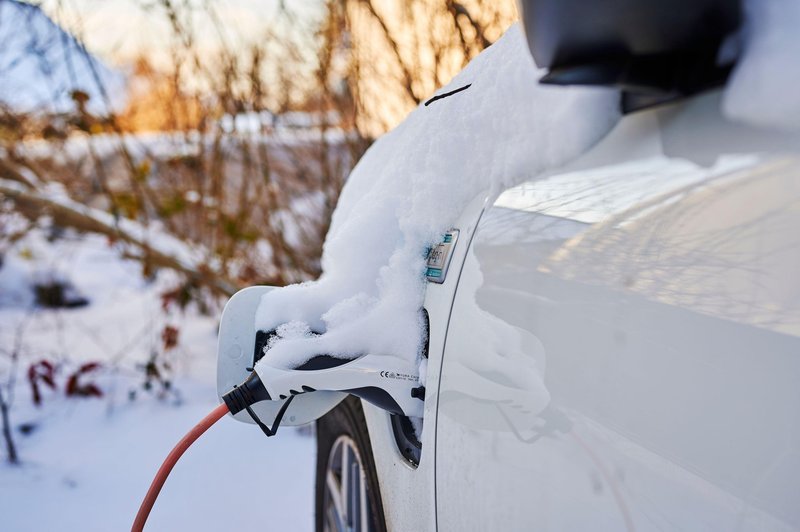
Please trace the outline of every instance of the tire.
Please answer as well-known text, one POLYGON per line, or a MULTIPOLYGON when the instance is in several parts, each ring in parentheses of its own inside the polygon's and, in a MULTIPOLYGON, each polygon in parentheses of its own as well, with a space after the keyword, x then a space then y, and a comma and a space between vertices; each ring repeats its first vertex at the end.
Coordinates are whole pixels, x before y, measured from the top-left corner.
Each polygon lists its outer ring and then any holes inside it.
POLYGON ((316 532, 336 532, 340 530, 348 530, 364 532, 385 532, 386 528, 377 475, 372 454, 369 436, 360 400, 349 395, 343 402, 317 421, 317 455, 315 500, 316 532))

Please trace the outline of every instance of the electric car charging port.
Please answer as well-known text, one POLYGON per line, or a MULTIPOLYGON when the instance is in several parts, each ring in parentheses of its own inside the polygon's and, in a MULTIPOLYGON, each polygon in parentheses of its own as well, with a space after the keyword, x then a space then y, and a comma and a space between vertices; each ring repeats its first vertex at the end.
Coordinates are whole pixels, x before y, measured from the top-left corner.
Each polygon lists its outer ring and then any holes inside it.
POLYGON ((417 432, 410 418, 394 414, 391 414, 390 418, 393 432, 398 449, 400 453, 407 462, 415 468, 419 465, 422 449, 422 444, 417 435, 417 432))
MULTIPOLYGON (((422 443, 419 435, 422 429, 422 419, 418 418, 414 420, 406 416, 391 414, 390 419, 393 433, 398 450, 405 460, 412 466, 416 468, 419 464, 422 450, 422 443)), ((423 323, 424 339, 421 355, 427 362, 429 351, 430 321, 428 311, 424 307, 421 311, 423 323)), ((424 383, 418 387, 411 390, 412 397, 425 401, 425 387, 424 383)))
POLYGON ((276 334, 276 330, 267 331, 260 330, 256 331, 252 364, 247 368, 247 371, 253 371, 256 364, 264 355, 264 350, 271 338, 276 334))

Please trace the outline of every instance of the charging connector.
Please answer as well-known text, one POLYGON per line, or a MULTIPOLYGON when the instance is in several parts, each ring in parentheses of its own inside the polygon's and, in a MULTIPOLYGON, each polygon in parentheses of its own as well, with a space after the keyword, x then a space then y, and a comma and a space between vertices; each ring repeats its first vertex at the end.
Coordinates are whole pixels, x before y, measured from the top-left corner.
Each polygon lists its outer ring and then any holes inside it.
POLYGON ((295 396, 319 390, 348 392, 395 414, 412 417, 422 417, 424 389, 419 386, 418 370, 415 364, 396 357, 388 356, 363 355, 350 360, 323 355, 319 355, 297 368, 283 368, 271 365, 267 356, 256 362, 255 368, 242 383, 223 395, 223 402, 191 430, 172 450, 157 473, 138 512, 131 532, 141 532, 158 495, 174 465, 192 443, 210 427, 228 412, 234 415, 245 409, 267 436, 274 435, 285 413, 295 396), (256 415, 251 407, 256 403, 270 400, 283 400, 271 428, 263 423, 256 415))
MULTIPOLYGON (((257 393, 265 394, 273 400, 280 400, 315 391, 337 391, 350 393, 391 413, 412 417, 423 417, 424 397, 418 389, 420 385, 418 363, 397 356, 366 354, 347 359, 324 354, 317 355, 299 366, 288 368, 278 363, 274 363, 267 354, 256 363, 254 371, 265 390, 257 393)), ((238 393, 249 398, 255 384, 254 380, 248 391, 238 393)), ((241 400, 238 394, 235 399, 231 396, 231 403, 238 405, 241 400)), ((227 394, 224 399, 228 402, 227 394)))

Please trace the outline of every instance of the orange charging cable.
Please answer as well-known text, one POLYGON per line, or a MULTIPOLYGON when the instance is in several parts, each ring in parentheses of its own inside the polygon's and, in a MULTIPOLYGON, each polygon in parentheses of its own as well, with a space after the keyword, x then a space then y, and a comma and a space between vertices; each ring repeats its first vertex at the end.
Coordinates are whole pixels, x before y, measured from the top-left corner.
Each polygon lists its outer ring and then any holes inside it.
POLYGON ((210 427, 230 411, 228 406, 223 402, 204 418, 182 438, 169 454, 159 469, 139 509, 132 527, 132 532, 142 532, 147 519, 158 496, 167 478, 174 466, 187 449, 210 427))

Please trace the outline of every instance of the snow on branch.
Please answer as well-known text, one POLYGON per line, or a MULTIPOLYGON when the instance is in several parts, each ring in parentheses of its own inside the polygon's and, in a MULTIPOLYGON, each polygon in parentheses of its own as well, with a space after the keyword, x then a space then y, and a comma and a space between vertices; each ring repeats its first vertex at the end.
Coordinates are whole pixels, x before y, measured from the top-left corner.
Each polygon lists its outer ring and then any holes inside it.
POLYGON ((223 295, 229 295, 235 292, 238 287, 235 283, 212 271, 204 262, 200 251, 171 236, 127 219, 116 219, 108 213, 88 207, 66 197, 56 195, 50 190, 43 191, 6 178, 0 178, 0 195, 12 200, 18 210, 29 218, 34 219, 44 214, 49 214, 58 225, 84 231, 102 234, 114 239, 122 241, 136 248, 138 254, 137 258, 155 266, 173 269, 223 295))

